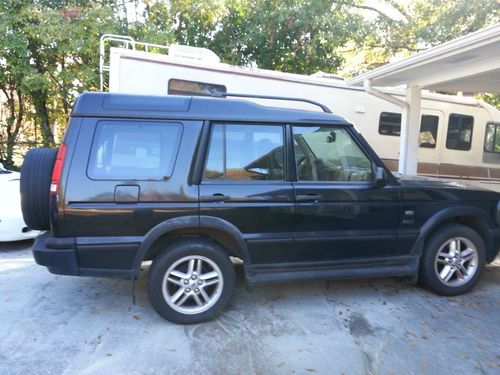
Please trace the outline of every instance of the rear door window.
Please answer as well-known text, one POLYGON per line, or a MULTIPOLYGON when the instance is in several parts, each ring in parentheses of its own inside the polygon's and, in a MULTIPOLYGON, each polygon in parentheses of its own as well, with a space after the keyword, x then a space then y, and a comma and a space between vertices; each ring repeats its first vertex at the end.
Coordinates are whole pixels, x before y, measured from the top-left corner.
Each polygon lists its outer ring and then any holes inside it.
POLYGON ((87 173, 89 178, 97 180, 157 180, 168 179, 172 173, 182 133, 182 125, 178 123, 140 122, 118 122, 98 122, 92 148, 87 173))
POLYGON ((284 141, 284 125, 252 124, 215 124, 212 130, 211 141, 203 180, 222 180, 273 181, 285 179, 284 168, 285 164, 284 141))

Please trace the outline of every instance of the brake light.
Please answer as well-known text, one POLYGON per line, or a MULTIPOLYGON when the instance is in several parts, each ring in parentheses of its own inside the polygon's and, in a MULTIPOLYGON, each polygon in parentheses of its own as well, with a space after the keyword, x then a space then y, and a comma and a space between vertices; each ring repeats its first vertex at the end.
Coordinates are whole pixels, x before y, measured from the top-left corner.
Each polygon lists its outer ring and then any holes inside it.
POLYGON ((61 144, 56 159, 53 170, 51 183, 50 190, 51 194, 56 194, 57 192, 61 177, 63 165, 66 153, 66 146, 65 144, 61 144))

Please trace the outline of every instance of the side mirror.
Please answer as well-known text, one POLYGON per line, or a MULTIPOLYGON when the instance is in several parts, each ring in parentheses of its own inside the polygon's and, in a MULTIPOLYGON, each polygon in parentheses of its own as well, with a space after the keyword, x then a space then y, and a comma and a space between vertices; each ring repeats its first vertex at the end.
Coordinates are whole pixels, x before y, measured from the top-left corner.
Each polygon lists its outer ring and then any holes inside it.
POLYGON ((376 167, 376 184, 380 186, 381 186, 385 185, 386 179, 387 178, 386 173, 384 168, 380 167, 376 167))

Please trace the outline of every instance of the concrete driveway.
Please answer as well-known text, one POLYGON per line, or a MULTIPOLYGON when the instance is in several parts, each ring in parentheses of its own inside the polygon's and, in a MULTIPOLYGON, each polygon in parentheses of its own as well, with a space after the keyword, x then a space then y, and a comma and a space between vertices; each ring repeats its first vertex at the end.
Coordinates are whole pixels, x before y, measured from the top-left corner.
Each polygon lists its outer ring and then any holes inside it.
POLYGON ((244 284, 241 269, 235 296, 226 312, 217 321, 191 326, 179 326, 160 319, 147 300, 145 272, 137 284, 137 305, 132 305, 130 282, 120 280, 56 276, 34 263, 30 250, 31 242, 16 244, 0 244, 0 374, 165 374, 169 373, 202 374, 498 374, 500 370, 500 342, 498 331, 500 324, 500 260, 489 266, 475 292, 456 298, 439 297, 397 279, 389 279, 299 283, 248 288, 244 284))

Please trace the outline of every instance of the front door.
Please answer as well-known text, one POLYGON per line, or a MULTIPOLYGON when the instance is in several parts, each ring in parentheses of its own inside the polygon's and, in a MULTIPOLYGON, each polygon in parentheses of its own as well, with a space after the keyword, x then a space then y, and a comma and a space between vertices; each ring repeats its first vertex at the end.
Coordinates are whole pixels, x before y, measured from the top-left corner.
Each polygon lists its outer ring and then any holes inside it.
POLYGON ((374 163, 353 136, 352 129, 327 125, 310 126, 306 125, 292 126, 293 136, 295 165, 297 180, 294 184, 296 203, 296 211, 293 259, 297 262, 334 261, 343 260, 357 260, 391 255, 395 243, 399 217, 399 202, 397 186, 381 186, 375 182, 374 163))
POLYGON ((244 123, 216 123, 212 125, 208 155, 202 181, 200 185, 200 215, 212 216, 225 220, 235 226, 242 234, 248 246, 251 264, 282 263, 289 259, 293 235, 294 203, 293 187, 287 176, 285 165, 285 148, 284 125, 278 124, 244 123))

